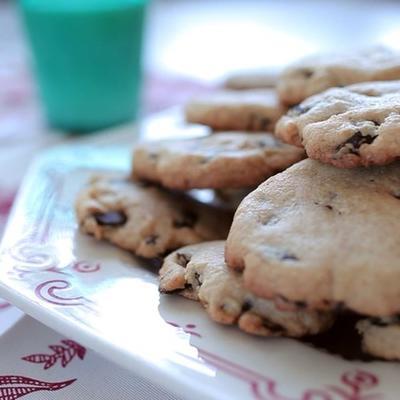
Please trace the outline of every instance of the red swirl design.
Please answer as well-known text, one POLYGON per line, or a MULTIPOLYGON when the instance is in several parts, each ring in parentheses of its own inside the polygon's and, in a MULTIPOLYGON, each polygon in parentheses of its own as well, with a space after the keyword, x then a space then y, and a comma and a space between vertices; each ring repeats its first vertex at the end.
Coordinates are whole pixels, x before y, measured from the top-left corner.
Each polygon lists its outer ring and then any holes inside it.
POLYGON ((374 375, 366 371, 360 370, 353 371, 347 372, 341 378, 342 382, 350 387, 356 392, 363 390, 369 389, 377 385, 379 382, 378 378, 374 375))
POLYGON ((31 244, 22 242, 22 243, 12 247, 9 252, 9 254, 13 260, 18 262, 18 270, 22 271, 41 270, 53 267, 57 264, 57 259, 54 250, 49 247, 36 244, 31 244))
POLYGON ((100 268, 100 263, 90 264, 89 262, 83 261, 79 261, 75 263, 74 264, 72 268, 74 268, 72 269, 80 273, 93 273, 99 271, 101 267, 100 268))
POLYGON ((69 289, 72 285, 68 281, 62 280, 50 280, 42 283, 37 286, 35 290, 35 293, 38 298, 52 304, 62 306, 75 306, 84 305, 85 298, 82 296, 69 297, 67 296, 60 296, 57 292, 69 289))

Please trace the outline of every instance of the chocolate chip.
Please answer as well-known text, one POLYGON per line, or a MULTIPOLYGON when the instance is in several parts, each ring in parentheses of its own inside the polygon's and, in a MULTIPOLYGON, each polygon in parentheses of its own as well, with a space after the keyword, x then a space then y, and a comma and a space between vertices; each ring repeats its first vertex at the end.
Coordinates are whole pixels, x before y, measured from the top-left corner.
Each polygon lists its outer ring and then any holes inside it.
POLYGON ((249 118, 246 126, 246 130, 253 130, 257 123, 257 119, 258 119, 257 115, 253 113, 252 112, 249 116, 249 118))
POLYGON ((295 301, 294 304, 295 304, 297 308, 303 309, 307 308, 307 303, 303 301, 295 301))
POLYGON ((104 213, 98 212, 94 214, 93 215, 98 225, 105 226, 110 226, 115 227, 124 225, 127 221, 127 217, 125 213, 122 211, 109 211, 111 212, 106 212, 104 213))
POLYGON ((173 221, 173 226, 176 228, 186 228, 184 227, 190 228, 194 227, 198 219, 198 218, 197 214, 192 211, 188 210, 184 210, 180 218, 173 221))
POLYGON ((158 159, 158 154, 156 153, 149 153, 149 158, 154 161, 158 159))
POLYGON ((257 141, 256 143, 258 147, 263 148, 267 146, 267 143, 265 141, 261 140, 257 141))
POLYGON ((181 266, 184 268, 186 268, 187 265, 190 261, 191 257, 192 256, 187 254, 181 253, 177 252, 179 253, 176 253, 176 262, 181 266))
POLYGON ((312 106, 305 106, 300 104, 291 108, 287 113, 288 116, 293 117, 299 116, 306 113, 311 110, 312 106))
POLYGON ((262 225, 273 225, 277 224, 280 220, 280 218, 274 215, 270 215, 272 216, 268 216, 261 221, 262 225))
POLYGON ((196 272, 195 271, 194 278, 196 281, 199 287, 200 285, 201 287, 202 283, 200 279, 200 274, 196 272))
POLYGON ((250 310, 253 306, 252 302, 249 300, 245 300, 242 305, 242 310, 241 308, 242 313, 244 313, 250 310))
POLYGON ((322 302, 323 307, 330 308, 331 308, 332 304, 332 301, 325 299, 323 299, 322 302))
MULTIPOLYGON (((333 206, 332 206, 328 204, 324 204, 323 206, 329 210, 333 210, 333 206)), ((314 201, 314 204, 319 206, 320 204, 321 206, 321 203, 314 201)))
POLYGON ((271 332, 276 334, 285 332, 285 330, 281 325, 274 323, 269 320, 263 319, 262 321, 262 325, 271 332))
POLYGON ((283 261, 289 260, 292 261, 299 261, 299 259, 296 255, 289 253, 285 253, 279 258, 283 261))
POLYGON ((135 184, 140 187, 143 188, 147 188, 152 186, 151 183, 150 183, 146 181, 135 181, 135 184))
POLYGON ((309 79, 314 73, 314 71, 310 69, 306 68, 299 70, 299 72, 307 79, 309 79))
POLYGON ((203 157, 199 158, 198 162, 200 163, 198 164, 206 164, 210 162, 214 157, 212 156, 206 156, 208 157, 203 157))
POLYGON ((372 324, 376 326, 385 327, 389 325, 389 323, 384 321, 381 319, 377 317, 372 317, 374 318, 370 318, 369 320, 371 323, 372 324))
POLYGON ((341 150, 342 148, 347 147, 349 151, 349 153, 358 155, 358 149, 364 144, 370 144, 376 139, 378 135, 373 136, 369 135, 363 135, 361 131, 356 131, 351 137, 341 144, 337 146, 336 150, 337 152, 341 150))
POLYGON ((151 235, 145 238, 145 243, 149 245, 155 245, 159 237, 158 235, 151 235))
POLYGON ((159 288, 159 292, 163 294, 178 294, 182 292, 182 288, 172 289, 174 290, 168 290, 164 288, 160 287, 159 288))
POLYGON ((380 126, 380 123, 374 120, 370 120, 370 122, 371 122, 376 126, 380 126))
POLYGON ((267 129, 269 126, 271 122, 272 121, 268 118, 264 118, 266 117, 260 119, 260 124, 259 129, 262 131, 267 130, 267 129))
POLYGON ((336 312, 342 312, 346 310, 347 309, 346 304, 342 301, 340 301, 336 303, 333 307, 333 311, 336 312))
POLYGON ((290 300, 284 296, 282 295, 276 295, 276 300, 282 301, 286 303, 290 303, 290 300))

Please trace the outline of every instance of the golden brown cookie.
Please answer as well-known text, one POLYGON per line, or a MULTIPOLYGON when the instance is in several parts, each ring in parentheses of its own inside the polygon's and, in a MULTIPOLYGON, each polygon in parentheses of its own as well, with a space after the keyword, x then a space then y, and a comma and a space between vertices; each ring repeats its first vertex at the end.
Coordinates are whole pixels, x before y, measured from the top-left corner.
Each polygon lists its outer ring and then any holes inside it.
POLYGON ((250 90, 257 89, 274 88, 276 85, 278 80, 279 74, 278 70, 264 68, 264 69, 253 70, 238 72, 232 74, 225 80, 224 85, 225 88, 231 90, 250 90))
POLYGON ((198 203, 182 195, 172 194, 160 188, 138 182, 129 181, 121 176, 105 176, 94 177, 88 186, 82 189, 76 201, 76 213, 82 231, 94 236, 97 240, 104 239, 122 248, 144 257, 151 258, 163 255, 167 252, 185 245, 210 240, 225 238, 231 222, 231 214, 209 206, 198 203))
POLYGON ((279 121, 276 128, 276 135, 288 143, 304 146, 308 156, 314 159, 340 167, 350 168, 358 166, 385 165, 400 157, 400 81, 370 82, 357 84, 342 88, 333 88, 311 97, 292 109, 284 116, 279 121))
POLYGON ((225 324, 236 324, 245 332, 263 336, 286 336, 297 337, 319 333, 329 328, 333 321, 333 314, 329 312, 308 311, 303 309, 299 309, 292 311, 280 311, 273 301, 259 298, 244 288, 241 274, 230 270, 226 265, 224 259, 224 241, 214 241, 184 247, 167 256, 160 271, 160 292, 165 293, 177 293, 191 299, 200 301, 214 321, 225 324))
POLYGON ((232 130, 247 131, 269 131, 273 130, 278 119, 284 113, 285 109, 279 102, 275 91, 271 89, 254 89, 252 90, 234 91, 224 90, 195 98, 188 103, 185 108, 185 115, 187 122, 206 125, 215 130, 228 131, 232 130))
POLYGON ((215 189, 234 188, 244 188, 261 183, 268 177, 286 168, 304 157, 304 151, 294 146, 284 144, 269 133, 256 134, 224 132, 204 137, 181 140, 144 142, 135 148, 133 160, 133 177, 158 183, 165 187, 183 190, 198 188, 211 188, 215 189))
POLYGON ((294 105, 299 103, 310 96, 323 91, 331 87, 340 87, 360 82, 393 80, 400 79, 400 53, 384 47, 375 47, 370 49, 344 54, 328 54, 316 55, 303 59, 284 70, 279 79, 279 83, 277 87, 280 100, 285 104, 290 105, 294 105))
POLYGON ((332 309, 339 305, 362 314, 374 316, 390 316, 400 311, 400 238, 398 234, 400 230, 400 161, 385 167, 342 169, 307 159, 270 178, 244 199, 236 211, 226 246, 226 259, 229 266, 238 270, 243 270, 245 287, 259 296, 269 298, 281 296, 292 302, 301 302, 309 308, 332 309))

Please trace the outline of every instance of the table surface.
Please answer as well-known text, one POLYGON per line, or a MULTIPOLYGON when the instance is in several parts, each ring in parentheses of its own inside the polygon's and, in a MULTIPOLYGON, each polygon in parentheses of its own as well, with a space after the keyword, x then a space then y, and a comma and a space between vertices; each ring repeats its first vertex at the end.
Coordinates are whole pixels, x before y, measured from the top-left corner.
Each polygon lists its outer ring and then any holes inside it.
MULTIPOLYGON (((269 68, 278 69, 299 57, 318 51, 337 51, 376 44, 384 44, 400 49, 400 2, 394 1, 304 1, 242 1, 228 0, 208 1, 171 0, 152 2, 148 13, 144 62, 146 77, 143 94, 143 114, 149 114, 176 104, 182 104, 189 96, 206 91, 215 86, 230 72, 246 69, 269 68)), ((76 139, 51 132, 45 123, 29 64, 29 54, 22 32, 14 1, 0 0, 0 167, 3 172, 0 176, 0 237, 16 192, 31 159, 45 147, 76 139)), ((0 301, 0 334, 22 316, 19 311, 0 301)), ((10 346, 10 335, 1 342, 10 346)), ((28 321, 25 325, 34 324, 28 321)))

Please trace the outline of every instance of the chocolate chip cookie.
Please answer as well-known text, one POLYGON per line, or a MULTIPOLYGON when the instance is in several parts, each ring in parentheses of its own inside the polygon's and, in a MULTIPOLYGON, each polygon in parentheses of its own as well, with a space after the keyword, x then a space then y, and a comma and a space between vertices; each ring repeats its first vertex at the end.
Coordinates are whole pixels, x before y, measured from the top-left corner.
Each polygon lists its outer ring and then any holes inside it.
POLYGON ((165 187, 183 190, 197 188, 212 188, 216 189, 231 188, 244 188, 261 183, 268 177, 304 158, 304 151, 294 146, 283 144, 270 133, 256 134, 224 132, 204 137, 175 141, 155 141, 139 144, 134 151, 133 164, 133 175, 137 178, 158 183, 165 187))
POLYGON ((357 329, 362 337, 362 345, 365 352, 374 356, 389 360, 400 360, 400 321, 398 317, 380 318, 373 318, 362 320, 357 323, 357 329))
POLYGON ((360 82, 393 80, 400 79, 400 53, 384 47, 376 47, 371 49, 354 52, 350 54, 328 54, 311 56, 298 62, 284 70, 280 77, 277 88, 280 100, 285 104, 290 105, 294 105, 299 103, 308 97, 314 94, 319 93, 331 87, 340 87, 360 82))
POLYGON ((328 309, 343 307, 371 316, 389 316, 400 312, 400 196, 400 161, 384 167, 341 169, 312 160, 307 159, 270 178, 244 199, 236 211, 226 246, 226 259, 229 266, 238 270, 243 270, 245 287, 259 296, 267 298, 282 296, 292 302, 300 302, 309 308, 328 309))
POLYGON ((140 256, 151 258, 163 255, 167 252, 185 245, 210 240, 225 238, 229 229, 231 218, 231 214, 193 201, 181 195, 168 193, 162 189, 149 185, 129 181, 120 176, 99 176, 93 178, 89 185, 81 190, 76 202, 76 213, 82 231, 94 236, 98 239, 104 239, 124 249, 129 250, 140 256))
POLYGON ((200 301, 212 319, 222 324, 237 324, 242 331, 263 336, 285 336, 298 337, 311 334, 316 334, 329 328, 333 321, 333 314, 329 312, 308 311, 301 309, 293 311, 280 311, 272 301, 259 298, 243 288, 242 275, 229 269, 226 265, 224 259, 224 241, 213 241, 184 247, 167 256, 160 271, 160 292, 165 293, 177 293, 191 299, 200 301))
POLYGON ((232 91, 226 90, 208 94, 194 99, 187 104, 185 108, 185 115, 187 122, 206 125, 215 130, 269 131, 273 130, 276 122, 286 109, 279 102, 275 91, 270 89, 253 89, 255 90, 232 91))
POLYGON ((387 164, 400 157, 400 81, 371 82, 352 85, 345 88, 333 88, 307 99, 299 105, 291 109, 278 123, 276 129, 276 135, 288 143, 304 146, 308 156, 314 159, 340 167, 349 168, 359 166, 382 165, 387 164))
POLYGON ((237 72, 233 74, 226 79, 224 83, 224 88, 231 90, 248 90, 257 89, 274 88, 277 83, 279 75, 279 71, 272 69, 268 69, 263 69, 249 71, 237 72))

